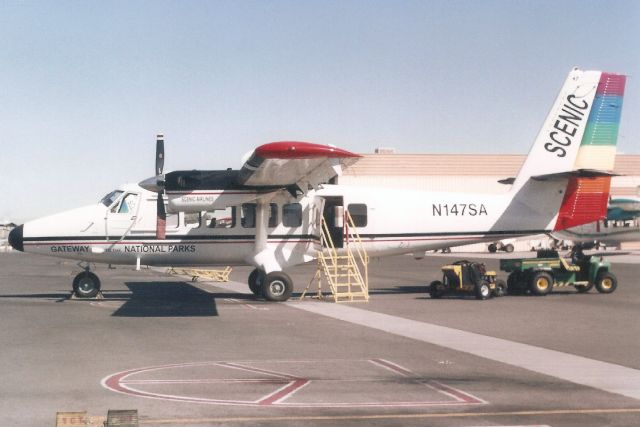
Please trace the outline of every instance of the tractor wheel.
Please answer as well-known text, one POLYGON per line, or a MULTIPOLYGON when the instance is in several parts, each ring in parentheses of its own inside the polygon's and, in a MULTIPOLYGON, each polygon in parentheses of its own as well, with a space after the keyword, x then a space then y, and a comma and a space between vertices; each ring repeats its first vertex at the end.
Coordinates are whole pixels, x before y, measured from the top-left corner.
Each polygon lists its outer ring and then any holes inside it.
POLYGON ((483 300, 485 300, 491 297, 491 290, 489 284, 486 280, 483 280, 476 284, 475 291, 475 293, 476 299, 483 300))
POLYGON ((606 293, 611 293, 615 291, 617 287, 617 280, 616 276, 612 273, 607 271, 602 271, 604 272, 599 273, 597 277, 595 285, 598 292, 608 294, 606 293))
POLYGON ((429 287, 429 293, 431 298, 433 299, 437 299, 441 298, 444 294, 445 292, 443 283, 440 281, 432 281, 429 287))
POLYGON ((534 273, 531 277, 529 285, 531 291, 533 295, 543 296, 548 294, 552 290, 554 281, 552 275, 548 273, 543 271, 539 271, 534 273))
POLYGON ((498 279, 495 284, 494 296, 497 297, 501 297, 506 295, 507 293, 507 284, 504 280, 498 279))

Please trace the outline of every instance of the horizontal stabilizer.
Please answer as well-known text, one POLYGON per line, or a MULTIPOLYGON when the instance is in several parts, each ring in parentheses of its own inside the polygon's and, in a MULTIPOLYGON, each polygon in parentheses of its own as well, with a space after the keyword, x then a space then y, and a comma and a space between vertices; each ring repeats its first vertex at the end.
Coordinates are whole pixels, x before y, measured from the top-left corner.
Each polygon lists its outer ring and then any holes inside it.
POLYGON ((607 177, 620 176, 612 172, 599 170, 589 169, 580 169, 578 170, 558 173, 542 175, 532 176, 531 178, 538 181, 542 181, 565 178, 576 178, 603 177, 607 177))

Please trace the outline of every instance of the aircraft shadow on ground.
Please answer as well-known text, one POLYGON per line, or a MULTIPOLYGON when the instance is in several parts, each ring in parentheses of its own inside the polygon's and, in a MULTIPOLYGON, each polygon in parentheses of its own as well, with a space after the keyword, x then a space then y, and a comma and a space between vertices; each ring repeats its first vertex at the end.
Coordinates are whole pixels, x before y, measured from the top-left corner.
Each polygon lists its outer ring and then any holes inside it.
POLYGON ((185 282, 155 282, 129 282, 125 283, 131 292, 123 305, 116 310, 112 315, 118 317, 186 317, 209 316, 218 316, 216 298, 224 298, 224 295, 209 293, 185 282))

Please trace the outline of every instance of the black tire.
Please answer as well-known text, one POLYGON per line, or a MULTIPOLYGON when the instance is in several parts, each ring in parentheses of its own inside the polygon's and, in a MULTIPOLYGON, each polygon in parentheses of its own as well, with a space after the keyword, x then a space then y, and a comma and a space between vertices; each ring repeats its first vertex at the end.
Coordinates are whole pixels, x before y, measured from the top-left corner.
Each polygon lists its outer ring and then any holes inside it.
POLYGON ((521 295, 526 293, 526 287, 523 281, 523 276, 521 272, 514 271, 508 276, 507 285, 507 290, 509 295, 521 295))
POLYGON ((483 300, 485 300, 491 297, 491 291, 490 286, 488 282, 484 280, 481 280, 480 282, 476 284, 475 289, 475 293, 476 299, 483 300))
POLYGON ((269 301, 280 302, 288 300, 292 293, 293 287, 291 278, 286 273, 279 271, 266 274, 263 284, 263 288, 262 292, 264 297, 269 301))
POLYGON ((258 269, 254 269, 250 274, 248 278, 248 284, 249 288, 254 295, 258 297, 263 297, 263 285, 265 277, 265 273, 258 269))
POLYGON ((553 277, 550 273, 542 271, 534 272, 530 278, 529 287, 533 295, 542 296, 546 295, 551 292, 553 287, 554 281, 553 277))
POLYGON ((429 287, 429 294, 432 299, 437 299, 441 298, 444 294, 445 293, 444 286, 442 282, 437 280, 432 282, 431 283, 429 287))
POLYGON ((590 283, 587 285, 575 285, 575 289, 576 289, 578 293, 586 293, 590 291, 594 286, 594 283, 590 283))
POLYGON ((598 274, 595 285, 598 292, 606 294, 611 293, 615 291, 617 287, 617 280, 616 276, 612 273, 608 271, 603 271, 598 274))
POLYGON ((508 253, 512 253, 514 250, 514 245, 509 243, 503 247, 503 250, 508 253))
POLYGON ((495 284, 494 296, 497 297, 501 297, 506 295, 507 293, 507 284, 504 280, 498 279, 495 284))
POLYGON ((488 245, 488 251, 491 253, 495 253, 497 250, 497 245, 494 243, 492 243, 488 245))
POLYGON ((101 284, 99 278, 93 273, 86 271, 80 273, 76 275, 73 281, 73 290, 75 294, 78 298, 92 298, 99 294, 101 288, 101 284))

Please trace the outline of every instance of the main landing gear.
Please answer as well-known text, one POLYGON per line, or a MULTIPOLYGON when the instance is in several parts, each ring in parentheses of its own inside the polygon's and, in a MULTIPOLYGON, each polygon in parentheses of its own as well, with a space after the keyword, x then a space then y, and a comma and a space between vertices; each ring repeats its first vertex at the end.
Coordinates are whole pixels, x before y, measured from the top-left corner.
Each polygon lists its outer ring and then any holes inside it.
POLYGON ((72 283, 73 291, 74 295, 79 298, 92 298, 96 297, 99 293, 101 288, 101 284, 98 276, 91 272, 87 266, 84 271, 75 276, 72 283))
POLYGON ((293 290, 293 286, 291 278, 285 273, 280 271, 276 271, 266 274, 262 271, 258 269, 254 269, 249 276, 248 281, 249 287, 252 293, 259 297, 263 297, 269 301, 281 302, 289 299, 293 290))

